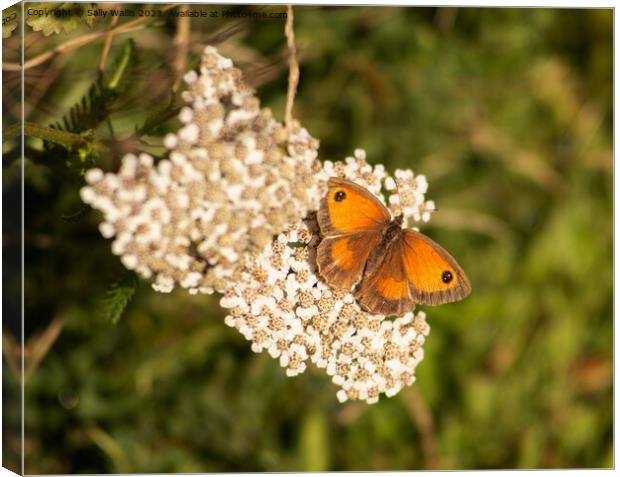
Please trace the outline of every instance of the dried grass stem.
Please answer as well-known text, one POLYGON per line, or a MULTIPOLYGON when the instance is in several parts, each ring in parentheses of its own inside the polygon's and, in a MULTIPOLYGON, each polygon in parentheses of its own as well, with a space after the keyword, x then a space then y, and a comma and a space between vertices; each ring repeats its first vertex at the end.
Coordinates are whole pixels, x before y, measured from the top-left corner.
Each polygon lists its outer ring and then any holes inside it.
POLYGON ((288 130, 291 126, 293 118, 292 114, 295 96, 299 80, 299 67, 295 42, 294 23, 294 11, 292 5, 287 5, 287 16, 285 28, 285 35, 287 39, 287 44, 289 52, 288 57, 289 69, 288 86, 285 116, 285 124, 288 130))

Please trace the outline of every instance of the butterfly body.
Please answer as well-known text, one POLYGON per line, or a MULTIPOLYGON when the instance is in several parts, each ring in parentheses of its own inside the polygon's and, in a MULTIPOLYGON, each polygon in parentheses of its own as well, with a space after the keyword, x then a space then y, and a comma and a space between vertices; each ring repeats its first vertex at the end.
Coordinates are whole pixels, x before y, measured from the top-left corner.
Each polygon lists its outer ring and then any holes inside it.
POLYGON ((382 234, 383 236, 381 244, 383 247, 387 247, 396 239, 397 239, 402 230, 402 226, 404 218, 404 215, 398 215, 390 222, 384 227, 382 234))
POLYGON ((386 251, 392 246, 394 242, 400 239, 400 235, 402 231, 402 226, 404 218, 401 214, 395 217, 395 218, 385 225, 381 232, 381 239, 378 246, 371 252, 366 262, 365 269, 369 274, 379 266, 386 251))
POLYGON ((423 234, 403 227, 404 218, 401 214, 393 218, 387 208, 367 190, 351 181, 338 178, 329 178, 328 192, 322 201, 317 217, 322 239, 317 250, 317 262, 319 273, 329 285, 340 290, 349 291, 355 286, 354 296, 362 307, 373 314, 398 315, 412 310, 416 303, 434 305, 459 300, 470 294, 471 286, 464 272, 448 252, 423 234))

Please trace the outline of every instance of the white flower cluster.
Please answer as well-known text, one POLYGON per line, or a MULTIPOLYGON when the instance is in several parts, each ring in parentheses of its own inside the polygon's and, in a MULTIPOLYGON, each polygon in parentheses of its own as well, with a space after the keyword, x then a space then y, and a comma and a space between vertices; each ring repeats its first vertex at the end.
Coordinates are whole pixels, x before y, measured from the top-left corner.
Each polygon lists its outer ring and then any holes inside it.
MULTIPOLYGON (((320 240, 315 215, 291 226, 245 265, 236 283, 224 294, 220 304, 230 311, 224 322, 237 329, 250 341, 254 352, 266 351, 286 368, 287 375, 293 376, 305 371, 308 360, 324 370, 341 389, 337 393, 338 400, 359 399, 372 403, 377 402, 381 393, 392 396, 415 380, 415 368, 424 356, 422 346, 430 329, 423 312, 406 314, 393 320, 381 315, 373 315, 359 308, 352 294, 333 290, 319 278, 316 265, 316 249, 320 240)), ((325 179, 331 176, 345 177, 363 185, 385 203, 382 191, 389 193, 387 204, 393 213, 398 211, 405 214, 405 219, 428 220, 435 204, 423 199, 427 185, 424 176, 414 176, 411 171, 396 171, 395 177, 388 176, 381 165, 373 167, 366 163, 364 151, 357 150, 354 157, 349 157, 343 162, 325 162, 323 169, 318 175, 325 179)))
POLYGON ((341 389, 337 393, 338 400, 359 399, 372 403, 383 393, 390 397, 415 380, 415 368, 424 356, 422 346, 429 332, 424 313, 411 312, 394 319, 362 311, 351 294, 333 290, 317 275, 316 250, 320 241, 316 214, 329 177, 336 176, 353 180, 371 191, 395 214, 403 213, 407 222, 428 221, 435 204, 425 200, 426 179, 407 170, 397 170, 392 178, 381 165, 373 167, 366 162, 364 151, 358 150, 343 162, 317 161, 318 142, 296 123, 287 131, 243 84, 240 71, 212 47, 205 48, 200 73, 190 72, 184 77, 189 89, 182 94, 188 105, 179 113, 182 129, 165 137, 169 157, 156 162, 147 154, 125 156, 118 173, 105 173, 98 168, 87 171, 81 199, 103 213, 104 219, 99 228, 104 237, 113 238, 112 249, 126 267, 151 280, 156 291, 168 292, 178 285, 192 293, 224 292, 220 304, 229 311, 224 322, 240 331, 257 353, 266 350, 293 376, 305 371, 308 361, 327 372, 341 389))
POLYGON ((261 251, 289 224, 298 222, 312 210, 316 210, 325 191, 325 185, 316 173, 322 168, 317 158, 318 141, 296 123, 287 130, 273 118, 270 109, 259 107, 259 101, 241 79, 241 72, 234 67, 231 60, 220 55, 214 47, 205 47, 200 72, 191 71, 184 76, 188 87, 182 98, 189 104, 180 111, 179 118, 183 125, 177 134, 169 134, 163 142, 169 150, 169 158, 161 160, 155 165, 152 157, 146 154, 124 156, 119 173, 104 173, 99 169, 90 169, 85 176, 88 185, 81 189, 81 199, 105 214, 99 229, 105 238, 114 238, 112 249, 126 267, 153 281, 153 287, 159 292, 170 292, 177 284, 193 293, 223 292, 234 282, 244 261, 254 253, 261 251))

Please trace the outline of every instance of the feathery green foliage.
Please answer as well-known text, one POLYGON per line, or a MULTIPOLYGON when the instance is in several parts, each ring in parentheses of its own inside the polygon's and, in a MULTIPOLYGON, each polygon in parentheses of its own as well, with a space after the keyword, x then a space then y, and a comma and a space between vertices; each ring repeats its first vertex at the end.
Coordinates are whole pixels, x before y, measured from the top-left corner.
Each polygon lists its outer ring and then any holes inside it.
POLYGON ((67 2, 29 2, 26 14, 26 24, 35 32, 41 32, 45 37, 55 34, 70 33, 83 24, 92 29, 94 22, 94 17, 87 14, 87 9, 93 7, 93 3, 78 4, 67 2))
POLYGON ((107 75, 107 80, 98 79, 92 83, 87 92, 59 121, 55 121, 52 127, 60 131, 80 134, 83 140, 80 144, 70 146, 57 140, 53 141, 48 139, 43 143, 50 157, 62 158, 68 167, 83 171, 88 167, 92 167, 101 154, 107 152, 104 137, 99 138, 93 132, 102 124, 109 120, 110 116, 118 107, 128 83, 124 78, 128 70, 138 66, 135 51, 134 41, 130 38, 123 45, 119 52, 113 68, 107 75))
POLYGON ((112 284, 106 293, 106 297, 102 300, 101 309, 103 317, 108 321, 116 325, 127 306, 136 292, 137 282, 135 275, 128 273, 120 280, 112 284))

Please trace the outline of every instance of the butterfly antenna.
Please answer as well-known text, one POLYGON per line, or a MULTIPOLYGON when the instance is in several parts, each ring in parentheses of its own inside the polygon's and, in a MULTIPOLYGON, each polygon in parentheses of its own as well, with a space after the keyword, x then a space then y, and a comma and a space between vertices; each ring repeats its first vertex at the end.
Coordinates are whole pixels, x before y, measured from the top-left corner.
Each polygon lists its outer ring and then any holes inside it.
POLYGON ((401 205, 401 201, 402 197, 401 196, 398 182, 399 182, 398 178, 394 176, 394 182, 396 187, 396 191, 398 198, 398 202, 396 206, 394 208, 394 212, 395 216, 398 216, 403 215, 403 210, 401 205))

